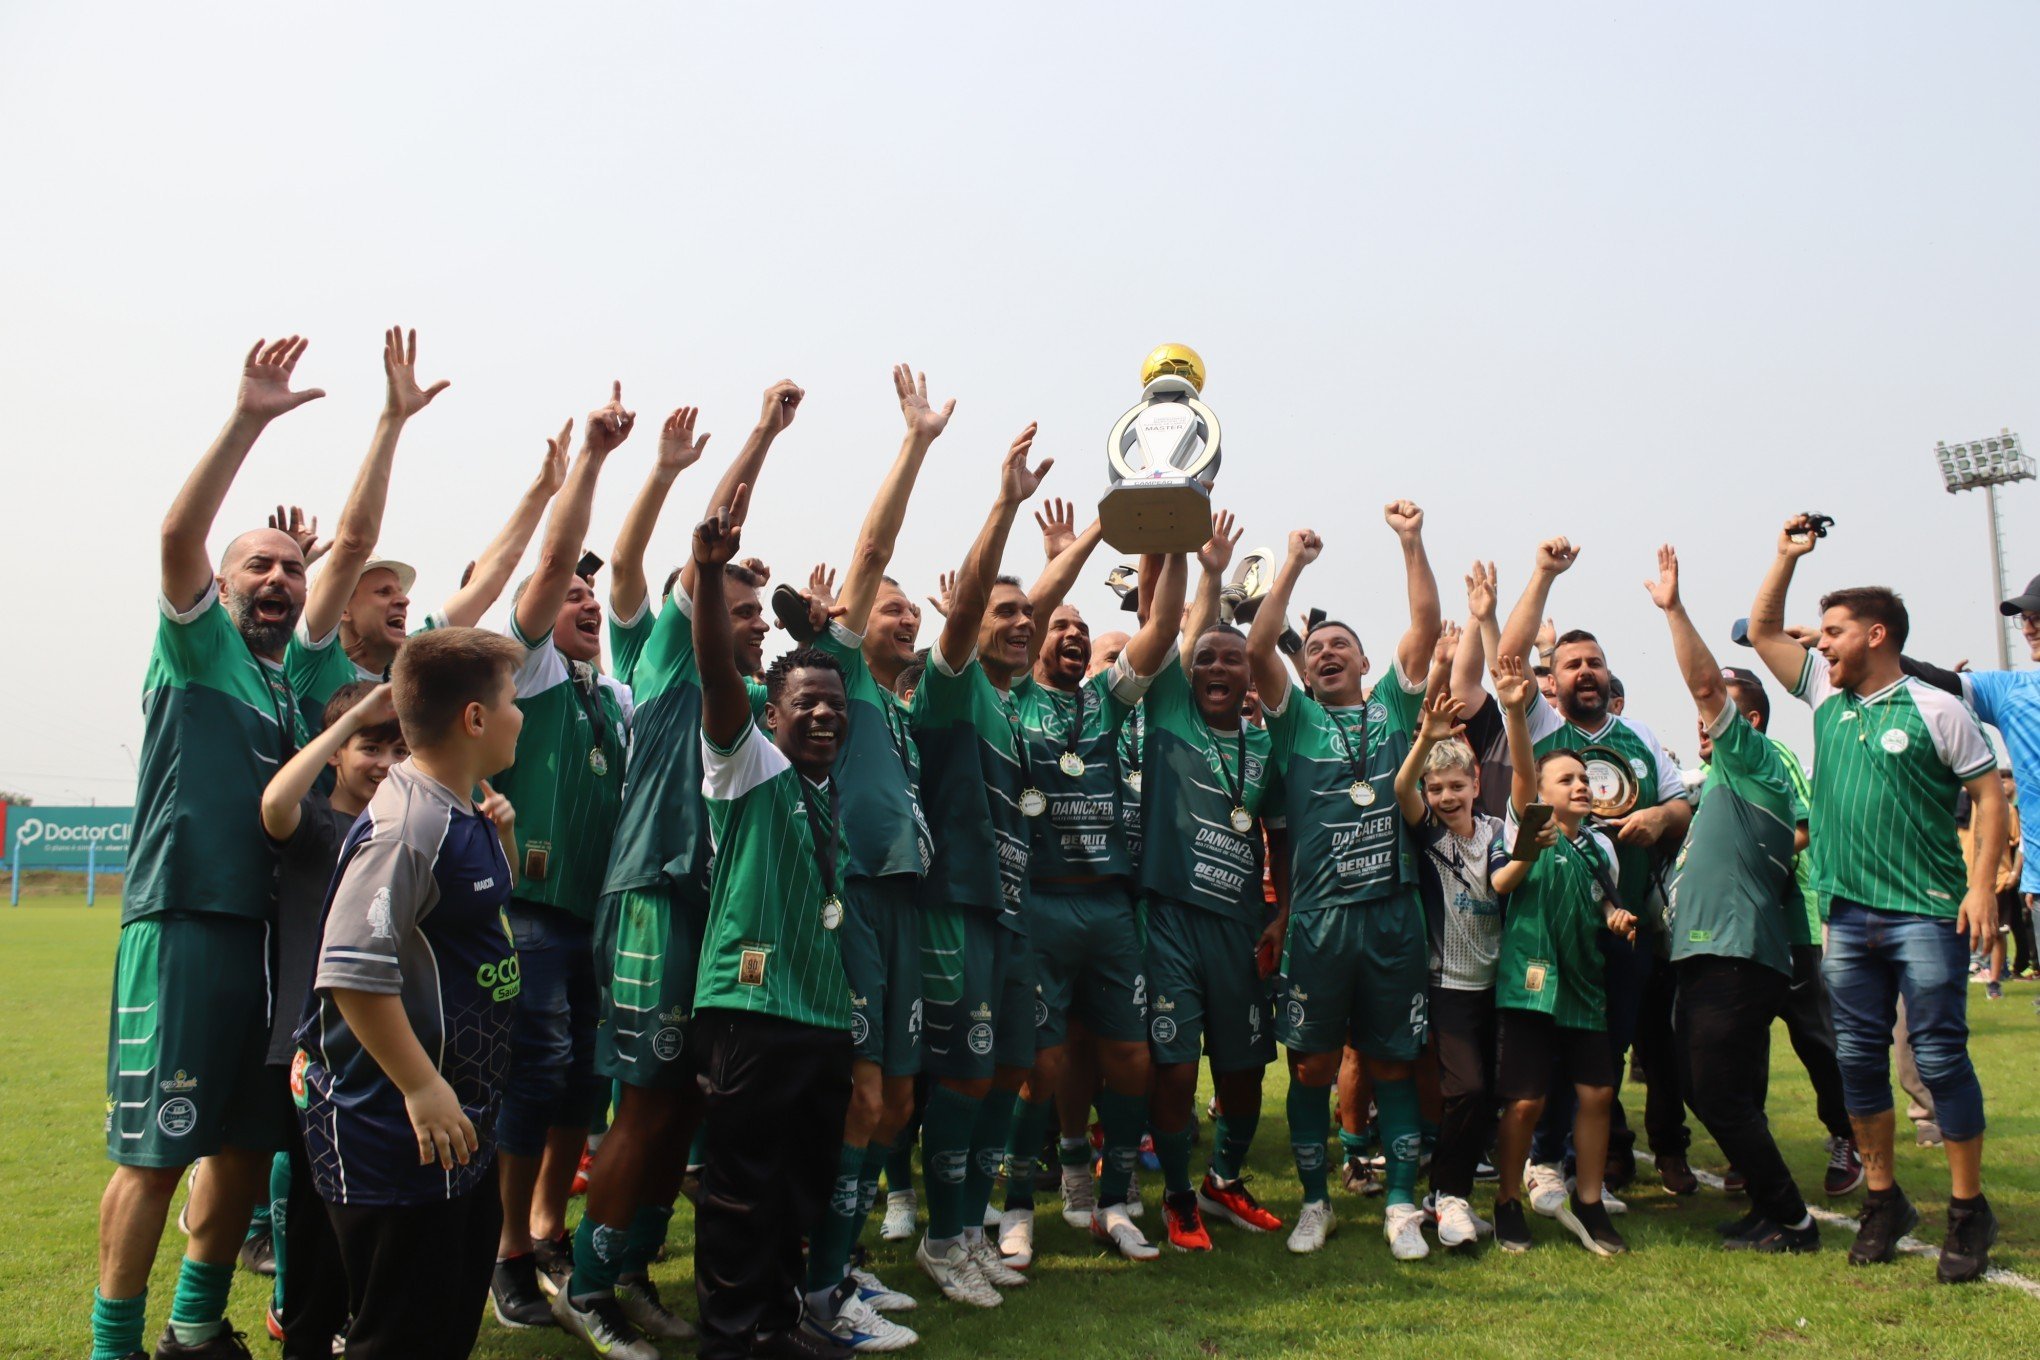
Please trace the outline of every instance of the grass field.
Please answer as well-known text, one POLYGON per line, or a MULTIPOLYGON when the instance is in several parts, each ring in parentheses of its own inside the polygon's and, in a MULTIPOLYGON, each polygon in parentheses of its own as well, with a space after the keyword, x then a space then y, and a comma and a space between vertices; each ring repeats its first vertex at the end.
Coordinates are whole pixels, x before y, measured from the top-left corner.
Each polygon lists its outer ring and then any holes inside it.
MULTIPOLYGON (((1800 1356, 1975 1356, 2032 1354, 2040 1304, 2008 1287, 1938 1287, 1931 1259, 1904 1258, 1892 1268, 1853 1270, 1844 1262, 1845 1232, 1829 1229, 1819 1256, 1760 1260, 1722 1254, 1710 1228, 1743 1208, 1710 1190, 1683 1202, 1662 1194, 1646 1171, 1621 1225, 1634 1251, 1613 1261, 1590 1258, 1548 1221, 1533 1220, 1539 1247, 1520 1259, 1493 1252, 1397 1265, 1380 1239, 1380 1202, 1334 1193, 1342 1230, 1324 1253, 1291 1258, 1280 1239, 1213 1230, 1220 1250, 1205 1260, 1172 1255, 1145 1266, 1102 1257, 1087 1238, 1044 1213, 1034 1284, 991 1313, 943 1302, 911 1266, 910 1243, 873 1252, 880 1275, 924 1299, 909 1321, 923 1332, 922 1356, 1083 1357, 1286 1357, 1359 1354, 1379 1347, 1401 1359, 1597 1355, 1644 1357, 1756 1352, 1800 1356)), ((78 899, 42 898, 0 913, 0 1273, 0 1357, 81 1357, 86 1353, 97 1203, 107 1171, 102 1145, 104 1042, 118 909, 105 897, 89 912, 78 899)), ((1997 1004, 1972 991, 1975 1050, 1991 1109, 1987 1188, 2005 1227, 1998 1264, 2040 1278, 2040 1078, 2035 1077, 2036 985, 2015 984, 1997 1004)), ((1801 1182, 1817 1187, 1824 1160, 1806 1084, 1781 1037, 1772 1089, 1773 1120, 1801 1182)), ((1253 1166, 1264 1200, 1286 1217, 1297 1205, 1274 1070, 1253 1166)), ((1906 1142, 1900 1153, 1901 1180, 1924 1213, 1923 1233, 1938 1243, 1948 1179, 1940 1155, 1906 1142)), ((557 1333, 508 1334, 489 1322, 475 1354, 492 1359, 577 1356, 557 1333)), ((684 1206, 657 1277, 670 1300, 692 1301, 690 1222, 684 1206)), ((229 1316, 253 1335, 256 1355, 276 1354, 260 1323, 267 1283, 240 1276, 229 1316)), ((150 1341, 160 1332, 174 1284, 178 1243, 167 1239, 151 1286, 150 1341)), ((1713 1145, 1701 1135, 1694 1162, 1720 1168, 1713 1145)))

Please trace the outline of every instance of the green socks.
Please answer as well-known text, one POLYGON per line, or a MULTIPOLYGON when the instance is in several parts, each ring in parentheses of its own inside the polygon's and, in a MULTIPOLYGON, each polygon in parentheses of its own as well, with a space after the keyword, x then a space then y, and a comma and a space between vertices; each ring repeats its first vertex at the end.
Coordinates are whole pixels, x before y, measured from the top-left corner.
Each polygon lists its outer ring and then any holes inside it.
POLYGON ((1223 1182, 1230 1182, 1240 1176, 1258 1126, 1259 1116, 1258 1110, 1252 1117, 1244 1118, 1222 1113, 1216 1122, 1211 1170, 1212 1176, 1223 1182))
POLYGON ((922 1130, 924 1175, 929 1218, 928 1239, 940 1244, 961 1237, 964 1220, 964 1191, 966 1168, 970 1160, 973 1133, 982 1101, 938 1082, 930 1094, 922 1130))
POLYGON ((1123 1203, 1127 1197, 1129 1183, 1139 1158, 1139 1148, 1147 1117, 1146 1095, 1122 1095, 1107 1088, 1099 1092, 1096 1102, 1103 1134, 1102 1167, 1098 1189, 1098 1204, 1108 1206, 1123 1203))
POLYGON ((128 1299, 108 1300, 95 1291, 91 1311, 92 1347, 89 1360, 124 1360, 133 1353, 145 1350, 143 1342, 147 1296, 146 1288, 141 1294, 128 1299))
POLYGON ((1329 1087, 1311 1087, 1292 1079, 1286 1098, 1286 1108, 1291 1132, 1292 1150, 1305 1203, 1328 1200, 1327 1155, 1331 1121, 1329 1087))
POLYGON ((187 1256, 182 1259, 170 1316, 170 1329, 181 1345, 196 1346, 210 1340, 224 1328, 224 1314, 235 1268, 233 1264, 214 1264, 198 1261, 187 1256))
POLYGON ((621 1272, 632 1235, 630 1229, 620 1229, 600 1224, 589 1214, 583 1213, 573 1237, 573 1272, 568 1284, 570 1299, 582 1300, 613 1293, 621 1272))
POLYGON ((885 1160, 885 1182, 888 1193, 912 1192, 914 1188, 913 1169, 913 1153, 919 1131, 918 1124, 912 1123, 902 1133, 885 1160))
POLYGON ((1390 1205, 1414 1204, 1421 1145, 1421 1127, 1418 1096, 1414 1078, 1376 1080, 1374 1094, 1381 1140, 1385 1156, 1385 1202, 1390 1205))
POLYGON ((867 1147, 859 1185, 858 1208, 858 1220, 860 1227, 871 1212, 876 1200, 880 1176, 890 1164, 892 1158, 897 1155, 895 1149, 883 1144, 873 1143, 867 1147))
POLYGON ((1165 1180, 1166 1190, 1171 1194, 1185 1193, 1191 1189, 1190 1174, 1191 1127, 1187 1123, 1184 1129, 1171 1133, 1155 1131, 1153 1135, 1155 1149, 1165 1180))
POLYGON ((1051 1098, 1039 1102, 1021 1103, 1016 1110, 1007 1147, 1008 1170, 1004 1206, 1008 1211, 1035 1208, 1033 1180, 1046 1130, 1054 1115, 1055 1103, 1051 1098))
POLYGON ((992 1188, 1002 1163, 1018 1097, 1018 1092, 994 1087, 981 1103, 973 1131, 968 1168, 964 1183, 961 1224, 964 1230, 982 1230, 985 1212, 990 1200, 992 1188))
POLYGON ((840 1284, 846 1273, 850 1249, 856 1234, 860 1186, 866 1157, 866 1148, 845 1143, 840 1146, 838 1164, 827 1205, 811 1236, 806 1287, 808 1294, 826 1293, 840 1284))
POLYGON ((619 1279, 646 1275, 653 1260, 666 1239, 668 1226, 674 1211, 671 1205, 647 1205, 640 1207, 633 1215, 620 1265, 619 1279))
POLYGON ((269 1206, 273 1260, 275 1268, 272 1289, 272 1305, 280 1317, 283 1308, 286 1270, 287 1203, 291 1181, 289 1157, 284 1153, 276 1153, 272 1161, 269 1184, 269 1206))
POLYGON ((1088 1140, 1083 1137, 1071 1138, 1058 1136, 1058 1158, 1060 1166, 1066 1168, 1087 1166, 1091 1160, 1091 1151, 1088 1140))

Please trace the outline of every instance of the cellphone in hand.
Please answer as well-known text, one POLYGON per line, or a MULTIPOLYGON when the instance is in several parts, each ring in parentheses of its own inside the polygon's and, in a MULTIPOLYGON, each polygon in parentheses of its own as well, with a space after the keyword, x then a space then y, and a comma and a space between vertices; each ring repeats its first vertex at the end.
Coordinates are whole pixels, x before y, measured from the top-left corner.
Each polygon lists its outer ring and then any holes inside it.
POLYGON ((771 594, 771 604, 773 611, 781 625, 799 643, 804 646, 813 642, 817 634, 813 627, 808 603, 805 597, 790 584, 781 584, 771 594))
POLYGON ((1510 858, 1519 861, 1533 859, 1539 852, 1538 840, 1553 814, 1552 805, 1538 800, 1526 806, 1518 820, 1518 827, 1510 858))
POLYGON ((1835 521, 1834 517, 1814 512, 1804 512, 1801 517, 1807 522, 1807 527, 1802 534, 1792 535, 1796 541, 1803 541, 1808 538, 1816 540, 1825 537, 1835 521))

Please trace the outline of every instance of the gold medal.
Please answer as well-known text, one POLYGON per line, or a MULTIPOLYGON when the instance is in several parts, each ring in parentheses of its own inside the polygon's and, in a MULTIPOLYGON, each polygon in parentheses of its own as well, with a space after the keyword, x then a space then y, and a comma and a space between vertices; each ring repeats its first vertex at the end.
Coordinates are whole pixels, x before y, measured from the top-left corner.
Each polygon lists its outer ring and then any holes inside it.
POLYGON ((1019 808, 1023 816, 1030 818, 1038 817, 1047 811, 1048 801, 1045 794, 1037 788, 1028 788, 1021 793, 1018 802, 1019 808))
POLYGON ((1376 791, 1371 783, 1363 780, 1355 780, 1349 788, 1349 799, 1356 805, 1364 808, 1374 804, 1377 797, 1376 791))
POLYGON ((1253 823, 1253 817, 1244 806, 1235 806, 1230 813, 1230 824, 1235 832, 1244 835, 1251 831, 1253 823))
POLYGON ((1058 759, 1059 768, 1069 778, 1079 778, 1083 776, 1087 767, 1082 757, 1073 751, 1065 751, 1058 759))
POLYGON ((1140 793, 1142 786, 1142 773, 1138 770, 1132 770, 1126 774, 1125 781, 1130 789, 1136 793, 1140 793))
POLYGON ((597 776, 606 776, 609 770, 609 763, 605 753, 599 746, 589 751, 588 760, 589 769, 597 776))
POLYGON ((824 929, 832 931, 836 930, 844 920, 845 910, 842 898, 832 894, 825 897, 821 906, 821 923, 824 929))

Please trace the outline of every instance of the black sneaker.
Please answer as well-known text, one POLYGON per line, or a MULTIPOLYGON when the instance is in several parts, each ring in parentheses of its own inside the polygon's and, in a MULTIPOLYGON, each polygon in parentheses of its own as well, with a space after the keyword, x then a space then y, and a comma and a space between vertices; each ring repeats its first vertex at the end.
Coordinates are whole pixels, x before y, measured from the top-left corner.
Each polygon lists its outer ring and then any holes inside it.
POLYGON ((1760 1224, 1766 1222, 1762 1214, 1753 1209, 1739 1218, 1717 1224, 1715 1230, 1722 1238, 1731 1239, 1745 1236, 1760 1224))
POLYGON ((1656 1165, 1662 1188, 1672 1195, 1682 1197, 1689 1196, 1697 1192, 1700 1184, 1691 1169, 1687 1157, 1683 1154, 1667 1154, 1657 1158, 1656 1165))
POLYGON ((275 1263, 274 1240, 271 1233, 266 1232, 245 1238, 238 1252, 238 1268, 263 1276, 274 1277, 276 1268, 275 1263))
POLYGON ((174 1331, 167 1326, 154 1351, 154 1360, 253 1360, 246 1343, 246 1335, 226 1324, 220 1332, 205 1342, 194 1345, 184 1345, 176 1339, 174 1331))
POLYGON ((1799 1228, 1784 1227, 1768 1219, 1759 1218, 1748 1231, 1723 1243, 1724 1250, 1749 1251, 1765 1254, 1804 1254, 1818 1251, 1820 1247, 1819 1227, 1809 1218, 1807 1224, 1799 1228))
POLYGON ((1491 1182, 1498 1181, 1499 1177, 1498 1170, 1494 1163, 1495 1153, 1491 1150, 1477 1161, 1474 1173, 1474 1181, 1479 1182, 1491 1182))
POLYGON ((496 1319, 503 1326, 514 1329, 526 1329, 556 1325, 547 1300, 538 1283, 536 1257, 530 1253, 496 1262, 490 1288, 491 1308, 496 1319))
POLYGON ((776 1360, 849 1360, 857 1352, 832 1336, 826 1335, 807 1325, 802 1325, 787 1331, 756 1336, 750 1352, 753 1357, 772 1357, 776 1360))
POLYGON ((1604 1171, 1603 1186, 1607 1191, 1618 1192, 1630 1185, 1634 1180, 1636 1169, 1636 1160, 1633 1152, 1619 1153, 1612 1151, 1608 1154, 1604 1171))
POLYGON ((1523 1202, 1517 1199, 1498 1203, 1494 1206, 1494 1233, 1496 1243, 1502 1250, 1513 1253, 1521 1253, 1530 1249, 1533 1243, 1525 1218, 1523 1202))
POLYGON ((1890 1263, 1895 1259, 1899 1242, 1919 1221, 1919 1213, 1895 1184, 1886 1197, 1868 1198, 1859 1216, 1858 1233, 1848 1252, 1848 1261, 1854 1265, 1890 1263))
POLYGON ((538 1286, 548 1298, 567 1286, 573 1272, 573 1249, 571 1235, 564 1231, 555 1239, 535 1239, 533 1252, 538 1276, 538 1286))
POLYGON ((1747 1192, 1747 1178, 1731 1165, 1723 1171, 1722 1177, 1724 1194, 1733 1196, 1742 1195, 1747 1192))
POLYGON ((1998 1240, 1998 1222, 1988 1204, 1980 1196, 1975 1208, 1964 1208, 1951 1203, 1948 1210, 1948 1227, 1938 1266, 1938 1279, 1944 1283, 1961 1283, 1976 1280, 1989 1268, 1989 1250, 1998 1240))
POLYGON ((1626 1242, 1616 1230, 1604 1204, 1599 1201, 1583 1204, 1574 1193, 1560 1208, 1556 1216, 1559 1222, 1571 1231, 1589 1251, 1599 1255, 1610 1256, 1627 1252, 1626 1242))

